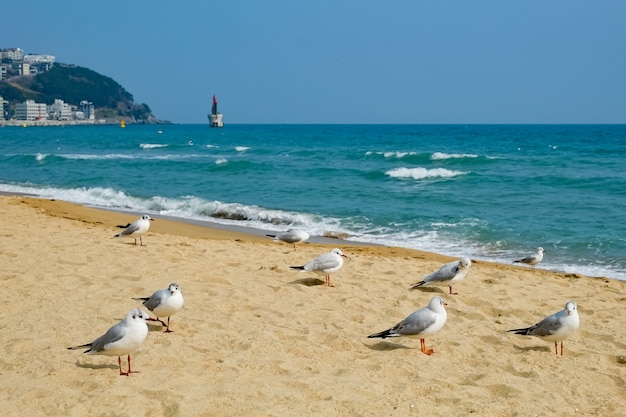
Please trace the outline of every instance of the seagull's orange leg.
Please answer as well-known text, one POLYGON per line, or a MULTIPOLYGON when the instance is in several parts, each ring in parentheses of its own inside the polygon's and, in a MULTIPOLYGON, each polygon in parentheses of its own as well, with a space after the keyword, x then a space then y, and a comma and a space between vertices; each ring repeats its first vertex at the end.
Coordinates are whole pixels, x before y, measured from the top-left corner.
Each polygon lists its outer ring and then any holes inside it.
POLYGON ((131 368, 131 359, 130 355, 127 356, 128 366, 128 371, 127 375, 131 373, 138 373, 141 371, 132 371, 131 368))
POLYGON ((118 361, 119 371, 121 376, 128 376, 128 373, 124 373, 122 370, 121 363, 121 358, 122 357, 118 356, 118 361))
POLYGON ((174 332, 172 330, 171 331, 169 327, 170 323, 170 316, 168 316, 167 326, 165 331, 166 333, 170 332, 174 332))
POLYGON ((430 355, 435 352, 434 351, 433 349, 426 349, 425 339, 421 337, 420 342, 421 346, 421 350, 424 354, 429 355, 430 355))
POLYGON ((329 273, 326 277, 326 285, 330 287, 334 287, 334 286, 330 281, 330 275, 329 273))

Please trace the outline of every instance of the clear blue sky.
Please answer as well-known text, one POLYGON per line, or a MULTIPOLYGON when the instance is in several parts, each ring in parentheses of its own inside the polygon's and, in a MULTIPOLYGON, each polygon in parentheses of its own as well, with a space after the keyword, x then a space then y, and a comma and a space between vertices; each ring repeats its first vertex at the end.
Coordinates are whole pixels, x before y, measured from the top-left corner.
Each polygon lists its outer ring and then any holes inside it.
POLYGON ((20 47, 27 53, 55 54, 57 61, 86 67, 116 80, 140 103, 147 103, 157 117, 179 123, 206 123, 212 95, 216 93, 225 124, 233 123, 626 123, 626 0, 535 0, 517 1, 495 0, 403 0, 377 1, 366 0, 268 1, 249 0, 107 1, 37 1, 27 2, 12 1, 2 6, 0 48, 20 47))

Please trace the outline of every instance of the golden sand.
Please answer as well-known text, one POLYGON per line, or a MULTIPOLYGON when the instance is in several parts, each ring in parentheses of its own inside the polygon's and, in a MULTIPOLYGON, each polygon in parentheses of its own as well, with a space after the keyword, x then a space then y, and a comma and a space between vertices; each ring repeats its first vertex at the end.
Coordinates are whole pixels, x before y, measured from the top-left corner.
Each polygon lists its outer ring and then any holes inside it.
POLYGON ((626 283, 615 280, 563 274, 527 267, 474 261, 467 278, 453 288, 459 295, 448 295, 446 286, 411 290, 407 288, 452 258, 408 249, 355 245, 338 240, 337 244, 348 257, 342 270, 333 275, 334 288, 326 287, 316 274, 290 270, 289 265, 299 265, 333 248, 328 245, 302 244, 296 249, 263 237, 157 219, 143 239, 145 246, 134 246, 134 239, 111 239, 121 225, 135 220, 137 216, 93 209, 64 202, 4 195, 0 199, 0 276, 3 296, 0 303, 1 375, 0 413, 5 416, 463 416, 471 414, 483 416, 626 416, 626 349, 623 309, 626 299, 626 283), (171 319, 172 334, 153 324, 144 345, 131 357, 138 374, 119 376, 116 357, 86 355, 66 347, 93 341, 140 303, 132 299, 165 287, 177 281, 185 297, 185 308, 171 319), (448 320, 442 330, 425 341, 435 352, 431 357, 421 353, 417 339, 367 339, 367 335, 389 328, 414 310, 425 306, 434 295, 442 295, 447 303, 448 320), (555 356, 552 343, 505 332, 509 329, 527 326, 563 308, 568 299, 577 302, 582 325, 576 335, 565 342, 565 356, 555 356))

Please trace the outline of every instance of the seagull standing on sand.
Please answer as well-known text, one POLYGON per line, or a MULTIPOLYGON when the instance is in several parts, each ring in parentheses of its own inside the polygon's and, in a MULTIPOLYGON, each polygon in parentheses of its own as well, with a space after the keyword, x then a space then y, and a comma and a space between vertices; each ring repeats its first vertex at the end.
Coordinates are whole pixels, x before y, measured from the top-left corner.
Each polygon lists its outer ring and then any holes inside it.
POLYGON ((172 332, 169 327, 170 325, 170 316, 181 310, 184 303, 184 298, 177 283, 172 283, 167 287, 169 288, 156 291, 150 297, 132 298, 136 300, 143 301, 143 305, 155 314, 156 319, 148 319, 151 321, 158 321, 166 328, 165 332, 172 332), (160 317, 167 317, 167 324, 158 318, 160 317))
POLYGON ((335 287, 330 281, 330 274, 339 271, 343 265, 343 258, 346 257, 340 249, 336 248, 331 251, 331 252, 321 255, 302 266, 292 266, 289 268, 293 269, 311 272, 324 275, 326 276, 326 285, 330 287, 335 287))
POLYGON ((563 341, 573 335, 578 328, 580 322, 576 303, 572 301, 566 302, 565 309, 544 318, 539 322, 527 328, 509 330, 507 331, 516 333, 514 334, 536 336, 546 341, 554 341, 555 349, 555 354, 558 354, 558 343, 560 340, 561 348, 561 357, 563 354, 563 341))
POLYGON ((130 354, 139 348, 146 338, 148 334, 148 328, 146 322, 150 317, 147 313, 139 309, 133 309, 126 315, 125 319, 113 326, 104 334, 90 343, 78 346, 70 347, 67 348, 72 350, 88 348, 84 353, 92 355, 97 355, 118 356, 118 362, 120 375, 128 376, 129 374, 139 372, 131 370, 131 359, 130 354), (128 372, 122 372, 121 357, 127 354, 128 372))
POLYGON ((141 247, 143 244, 141 236, 149 230, 150 226, 150 221, 155 221, 148 215, 142 215, 139 219, 132 223, 126 226, 126 228, 120 233, 114 236, 114 238, 121 237, 133 237, 135 240, 135 246, 137 237, 141 238, 140 239, 141 247))
POLYGON ((449 288, 449 294, 457 294, 452 292, 452 285, 459 282, 465 278, 471 266, 471 260, 468 258, 462 258, 462 259, 445 264, 439 270, 424 277, 424 279, 411 287, 410 289, 415 289, 422 286, 431 284, 436 285, 447 285, 449 288))
POLYGON ((294 229, 288 229, 290 230, 273 235, 268 234, 267 236, 274 238, 274 241, 280 241, 293 244, 294 250, 296 252, 296 244, 305 242, 309 239, 310 235, 305 231, 294 229))
POLYGON ((433 349, 426 349, 425 337, 435 334, 442 328, 446 321, 447 317, 447 313, 444 307, 446 304, 441 296, 434 296, 427 306, 414 312, 390 329, 368 336, 370 338, 405 337, 416 338, 420 338, 421 349, 422 353, 430 355, 434 353, 433 349))
POLYGON ((537 252, 536 254, 533 254, 525 258, 513 261, 515 263, 522 263, 530 265, 534 267, 543 260, 543 258, 545 251, 542 247, 538 247, 537 252))

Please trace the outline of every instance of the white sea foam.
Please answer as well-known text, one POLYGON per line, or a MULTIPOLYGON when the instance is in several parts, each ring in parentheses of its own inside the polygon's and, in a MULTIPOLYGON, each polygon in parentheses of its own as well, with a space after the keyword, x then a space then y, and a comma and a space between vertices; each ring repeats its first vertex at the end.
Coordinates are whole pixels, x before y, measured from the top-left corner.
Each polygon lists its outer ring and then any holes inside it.
POLYGON ((431 155, 431 160, 440 160, 451 159, 472 158, 478 158, 479 156, 475 154, 460 154, 454 153, 452 154, 440 152, 436 152, 431 155))
POLYGON ((250 147, 240 146, 236 146, 235 149, 238 152, 244 152, 250 149, 250 147))
POLYGON ((140 147, 143 149, 151 149, 168 147, 168 145, 166 144, 154 144, 146 143, 144 144, 140 144, 140 147))
MULTIPOLYGON (((68 189, 49 187, 39 187, 35 185, 0 184, 0 192, 31 194, 44 198, 58 199, 80 204, 108 209, 153 214, 215 223, 243 226, 265 230, 285 229, 293 226, 306 229, 314 236, 323 236, 330 232, 347 235, 346 240, 358 241, 389 246, 397 246, 445 254, 452 256, 468 256, 474 259, 508 264, 519 255, 521 248, 512 248, 503 242, 478 243, 464 233, 460 235, 453 230, 460 225, 438 221, 424 227, 404 226, 398 224, 382 226, 376 226, 359 219, 345 219, 323 217, 304 213, 267 209, 262 207, 208 200, 192 196, 169 198, 157 196, 148 199, 135 197, 118 190, 102 187, 68 189)), ((546 258, 538 268, 542 269, 584 274, 591 276, 607 276, 626 281, 626 274, 622 269, 593 264, 569 265, 565 260, 546 258)), ((470 218, 463 223, 470 226, 479 220, 470 218)))
POLYGON ((367 151, 365 155, 368 156, 373 155, 371 154, 381 155, 385 158, 398 158, 398 159, 402 158, 406 156, 417 155, 417 152, 410 152, 406 151, 406 152, 399 151, 377 152, 367 151))
POLYGON ((47 156, 47 154, 37 153, 36 156, 36 160, 39 161, 43 161, 47 156))
POLYGON ((226 163, 229 161, 225 158, 221 157, 215 160, 215 164, 217 165, 221 165, 226 163))
POLYGON ((123 154, 60 154, 59 157, 72 160, 101 160, 122 159, 133 159, 137 158, 131 155, 123 154))
POLYGON ((419 167, 417 168, 405 168, 403 167, 390 170, 385 174, 393 178, 409 178, 417 180, 432 178, 449 178, 461 175, 468 174, 465 172, 445 169, 443 168, 438 168, 428 169, 419 167))

